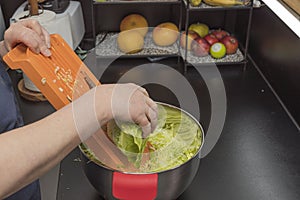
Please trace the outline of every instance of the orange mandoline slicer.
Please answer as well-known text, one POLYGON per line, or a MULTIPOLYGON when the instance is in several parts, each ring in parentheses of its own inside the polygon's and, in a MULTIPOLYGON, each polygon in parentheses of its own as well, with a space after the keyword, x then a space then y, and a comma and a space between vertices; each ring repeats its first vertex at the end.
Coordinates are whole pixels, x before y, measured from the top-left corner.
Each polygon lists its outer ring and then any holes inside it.
POLYGON ((27 47, 21 44, 16 47, 4 56, 3 59, 11 69, 21 69, 29 78, 53 106, 58 109, 66 105, 92 88, 93 87, 100 84, 98 80, 74 52, 72 48, 68 45, 60 35, 56 34, 51 34, 51 46, 50 50, 52 54, 50 57, 46 57, 41 54, 35 54, 27 47))
MULTIPOLYGON (((86 92, 100 83, 87 67, 74 52, 72 48, 64 41, 62 37, 56 34, 51 34, 51 48, 50 50, 52 54, 50 57, 46 57, 41 54, 35 54, 27 47, 21 44, 16 47, 4 56, 3 59, 11 69, 21 69, 29 78, 56 109, 59 109, 68 104, 86 92)), ((118 166, 128 164, 127 158, 121 152, 106 136, 101 129, 95 134, 94 134, 84 142, 89 148, 93 150, 96 156, 102 161, 104 161, 111 166, 118 166)))

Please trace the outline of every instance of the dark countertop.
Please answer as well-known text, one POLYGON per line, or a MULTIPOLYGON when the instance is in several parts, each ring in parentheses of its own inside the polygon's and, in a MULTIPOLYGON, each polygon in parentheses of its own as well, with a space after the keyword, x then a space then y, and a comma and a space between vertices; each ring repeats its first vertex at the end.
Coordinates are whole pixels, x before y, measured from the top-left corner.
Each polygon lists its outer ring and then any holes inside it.
MULTIPOLYGON (((227 109, 225 125, 221 136, 213 150, 206 157, 201 160, 198 172, 193 182, 188 188, 177 200, 185 200, 204 199, 211 200, 218 199, 251 200, 255 199, 266 200, 300 200, 300 133, 278 101, 253 65, 249 62, 246 67, 236 65, 219 67, 225 86, 227 98, 227 109)), ((61 163, 57 200, 92 200, 101 199, 86 178, 79 162, 79 150, 75 148, 61 163)), ((201 113, 200 122, 207 131, 211 114, 211 103, 206 85, 196 70, 190 67, 185 76, 193 87, 198 97, 201 113)), ((113 63, 100 79, 102 83, 116 82, 120 76, 133 67, 147 61, 142 59, 130 60, 122 59, 113 63)), ((33 122, 55 110, 46 102, 34 103, 20 99, 20 104, 26 123, 33 122)), ((173 94, 165 88, 151 84, 146 86, 151 96, 156 100, 173 104, 178 104, 173 94)), ((152 75, 170 82, 178 82, 168 76, 168 72, 158 71, 154 65, 152 74, 140 72, 129 77, 131 81, 136 81, 141 78, 152 75)), ((88 59, 86 62, 97 77, 102 73, 104 64, 95 59, 88 59)), ((171 65, 175 60, 164 60, 164 64, 171 65)))

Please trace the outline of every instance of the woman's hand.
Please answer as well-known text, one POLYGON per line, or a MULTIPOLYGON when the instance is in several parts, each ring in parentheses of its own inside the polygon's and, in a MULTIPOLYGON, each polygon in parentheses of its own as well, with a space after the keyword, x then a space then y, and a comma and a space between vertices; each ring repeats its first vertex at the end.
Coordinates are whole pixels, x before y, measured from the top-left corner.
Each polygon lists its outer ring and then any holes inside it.
MULTIPOLYGON (((98 112, 101 113, 106 113, 105 115, 109 120, 114 119, 124 121, 130 121, 140 125, 143 131, 143 137, 148 136, 155 128, 157 124, 157 120, 158 112, 157 104, 150 98, 146 90, 138 85, 132 84, 119 84, 111 85, 100 85, 96 90, 96 94, 95 99, 100 103, 96 107, 103 111, 98 112)), ((97 118, 101 119, 101 115, 97 118)))
POLYGON ((25 19, 27 20, 22 20, 15 23, 11 24, 9 28, 5 31, 4 36, 4 44, 7 51, 9 51, 13 48, 18 44, 23 43, 27 46, 34 52, 38 54, 41 53, 45 56, 50 56, 51 54, 50 49, 49 51, 50 45, 50 37, 48 32, 40 25, 38 21, 31 19, 25 19))

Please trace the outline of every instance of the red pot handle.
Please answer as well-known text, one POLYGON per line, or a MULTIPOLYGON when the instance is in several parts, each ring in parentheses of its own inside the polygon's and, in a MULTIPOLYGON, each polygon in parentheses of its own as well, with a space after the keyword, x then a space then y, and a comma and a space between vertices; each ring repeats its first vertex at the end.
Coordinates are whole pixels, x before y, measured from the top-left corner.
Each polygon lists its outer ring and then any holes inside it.
POLYGON ((115 198, 123 200, 152 200, 156 198, 157 194, 157 192, 158 174, 126 174, 118 172, 113 172, 112 189, 112 193, 115 198))

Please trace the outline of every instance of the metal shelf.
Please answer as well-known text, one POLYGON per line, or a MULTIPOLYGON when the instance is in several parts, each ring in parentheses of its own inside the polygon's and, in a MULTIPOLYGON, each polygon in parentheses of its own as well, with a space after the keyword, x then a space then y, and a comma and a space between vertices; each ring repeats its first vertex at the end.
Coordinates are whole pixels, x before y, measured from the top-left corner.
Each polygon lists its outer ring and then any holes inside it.
POLYGON ((226 65, 231 64, 229 65, 238 64, 242 64, 247 62, 247 56, 249 41, 249 37, 252 18, 253 6, 253 1, 250 1, 249 5, 245 6, 233 6, 229 7, 215 6, 210 6, 202 2, 199 7, 192 7, 189 2, 188 0, 182 0, 186 10, 185 25, 185 31, 187 35, 190 18, 190 14, 193 12, 220 11, 228 12, 226 11, 248 10, 249 10, 248 19, 246 30, 246 37, 244 42, 245 42, 242 46, 243 51, 239 48, 236 54, 230 55, 226 55, 224 58, 220 59, 215 59, 208 55, 209 56, 203 57, 196 57, 191 54, 192 53, 186 50, 182 51, 181 50, 181 54, 183 55, 185 65, 184 68, 184 72, 186 72, 188 66, 195 65, 203 64, 214 63, 218 65, 226 65))
MULTIPOLYGON (((145 38, 143 50, 139 52, 132 54, 126 54, 122 52, 118 49, 117 43, 117 39, 118 33, 101 33, 97 35, 96 44, 95 50, 97 57, 110 58, 116 58, 120 57, 124 58, 147 57, 172 57, 181 56, 184 60, 185 56, 185 49, 179 47, 179 39, 173 45, 165 47, 158 46, 153 43, 151 36, 151 31, 149 31, 145 38), (180 51, 177 50, 180 49, 180 51)), ((227 55, 220 59, 213 59, 210 55, 202 57, 198 57, 193 55, 190 50, 187 53, 187 57, 186 61, 191 64, 208 63, 218 63, 220 64, 225 63, 239 63, 246 59, 245 58, 242 51, 239 48, 236 53, 231 55, 227 55)))
POLYGON ((207 3, 202 2, 199 6, 195 7, 191 6, 191 4, 187 1, 189 0, 183 0, 184 3, 187 9, 189 9, 191 11, 196 11, 203 10, 207 11, 224 10, 233 10, 246 9, 250 9, 252 6, 252 2, 247 5, 239 5, 227 7, 221 6, 212 6, 205 4, 207 3))
POLYGON ((117 41, 118 33, 101 33, 97 35, 96 40, 96 44, 95 51, 97 56, 99 57, 103 57, 107 58, 108 57, 141 57, 151 57, 156 56, 154 57, 160 56, 164 57, 165 56, 171 56, 169 57, 178 56, 179 54, 179 50, 178 44, 179 46, 178 39, 173 45, 165 47, 158 46, 153 43, 151 33, 152 35, 152 31, 149 31, 145 37, 144 42, 144 48, 139 52, 132 54, 126 54, 120 51, 117 45, 117 41))
POLYGON ((94 5, 101 4, 109 5, 116 4, 162 4, 160 3, 167 4, 172 4, 176 3, 180 4, 181 2, 181 0, 131 0, 133 1, 127 0, 115 0, 99 1, 99 2, 94 0, 93 3, 94 5))
MULTIPOLYGON (((199 57, 195 56, 189 51, 187 53, 187 57, 186 62, 187 62, 193 65, 193 64, 206 63, 216 63, 220 64, 225 63, 239 63, 245 60, 245 58, 241 50, 239 48, 236 53, 231 55, 227 55, 222 58, 218 59, 216 59, 212 57, 209 55, 203 57, 199 57)), ((181 50, 182 56, 184 59, 184 54, 185 52, 182 48, 181 50)))
MULTIPOLYGON (((120 51, 117 45, 117 37, 119 32, 112 32, 108 29, 107 32, 97 32, 95 26, 95 19, 93 19, 93 31, 95 43, 95 53, 97 57, 106 58, 139 58, 143 57, 152 58, 175 57, 179 57, 179 40, 174 44, 170 46, 164 47, 158 46, 153 43, 152 38, 152 31, 153 27, 149 29, 148 33, 145 37, 143 49, 139 52, 132 54, 126 54, 120 51)), ((181 25, 182 17, 182 0, 122 0, 108 0, 104 2, 99 2, 93 1, 93 5, 92 12, 99 6, 114 5, 136 5, 140 6, 151 5, 179 5, 178 14, 180 15, 179 20, 176 24, 180 30, 182 29, 181 25)))

